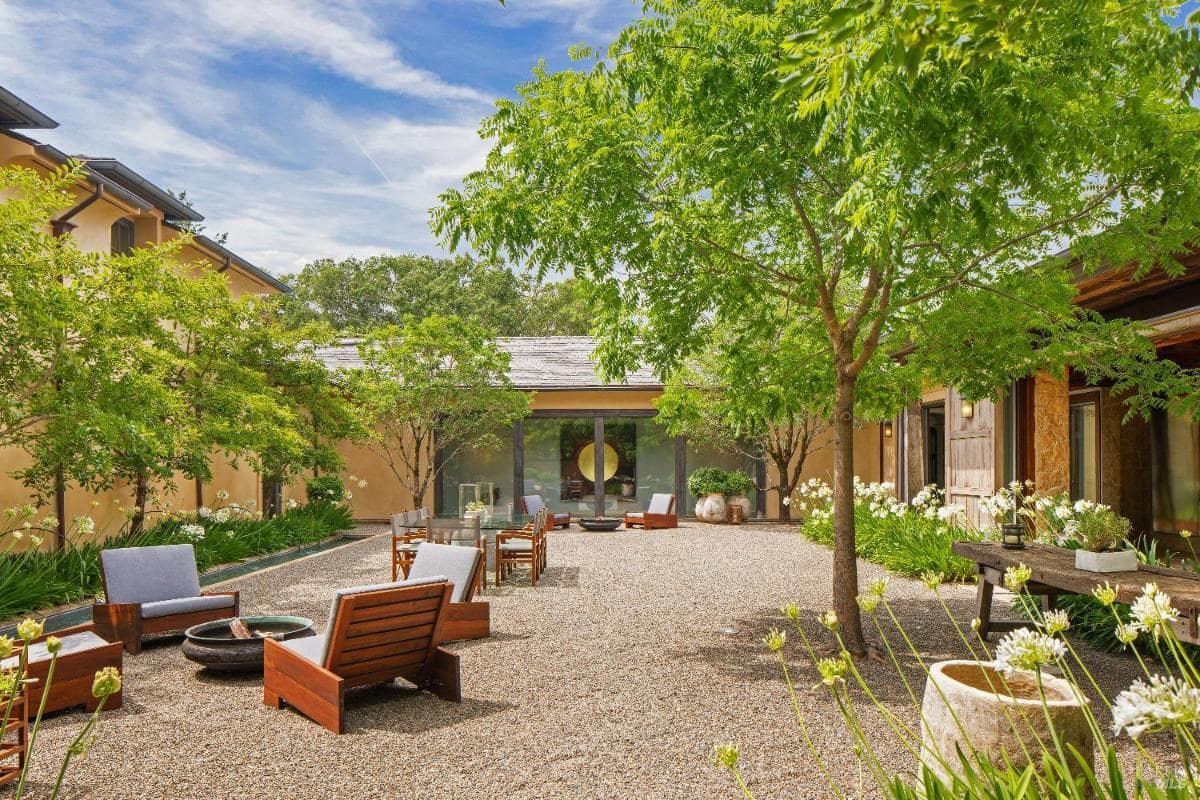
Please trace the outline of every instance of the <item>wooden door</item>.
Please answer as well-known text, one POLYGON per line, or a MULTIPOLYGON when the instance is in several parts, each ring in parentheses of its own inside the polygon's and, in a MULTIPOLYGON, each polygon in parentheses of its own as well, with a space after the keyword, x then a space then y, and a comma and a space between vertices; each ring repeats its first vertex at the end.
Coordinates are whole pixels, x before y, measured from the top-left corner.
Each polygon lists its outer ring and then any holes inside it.
POLYGON ((946 503, 962 505, 968 517, 975 525, 990 525, 993 520, 980 509, 980 501, 994 493, 996 488, 995 443, 996 407, 994 401, 986 400, 973 402, 973 414, 968 418, 963 416, 962 399, 956 390, 947 390, 946 412, 946 503))

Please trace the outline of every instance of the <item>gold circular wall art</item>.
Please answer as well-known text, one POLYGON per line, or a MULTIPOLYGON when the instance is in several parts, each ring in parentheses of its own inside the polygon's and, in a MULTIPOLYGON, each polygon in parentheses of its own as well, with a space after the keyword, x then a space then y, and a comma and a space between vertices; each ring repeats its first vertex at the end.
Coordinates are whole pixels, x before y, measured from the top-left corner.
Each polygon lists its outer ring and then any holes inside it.
MULTIPOLYGON (((587 444, 580 452, 578 458, 578 464, 581 474, 589 481, 595 481, 595 467, 594 444, 587 444)), ((604 480, 608 480, 616 474, 619 458, 615 449, 605 442, 603 451, 604 457, 604 480)))

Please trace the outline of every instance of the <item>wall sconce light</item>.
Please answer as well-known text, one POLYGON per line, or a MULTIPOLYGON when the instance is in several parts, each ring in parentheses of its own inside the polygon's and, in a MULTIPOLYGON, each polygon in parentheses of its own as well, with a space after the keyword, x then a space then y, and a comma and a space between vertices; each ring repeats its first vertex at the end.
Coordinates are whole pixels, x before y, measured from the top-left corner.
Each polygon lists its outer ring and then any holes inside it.
POLYGON ((965 419, 969 419, 973 418, 975 408, 973 401, 964 399, 961 403, 961 416, 965 419))
POLYGON ((1025 549, 1024 541, 1025 527, 1023 523, 1016 522, 1002 524, 1002 546, 1007 549, 1025 549))
POLYGON ((882 433, 883 437, 888 438, 892 438, 893 434, 893 424, 890 420, 882 422, 882 433))

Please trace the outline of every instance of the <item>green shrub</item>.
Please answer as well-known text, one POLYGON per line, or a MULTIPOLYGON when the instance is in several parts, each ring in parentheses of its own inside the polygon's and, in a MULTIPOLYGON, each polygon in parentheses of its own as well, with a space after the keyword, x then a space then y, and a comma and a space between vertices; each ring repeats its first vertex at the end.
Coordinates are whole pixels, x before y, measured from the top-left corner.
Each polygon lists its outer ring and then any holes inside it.
POLYGON ((324 475, 308 480, 306 486, 306 495, 309 503, 324 502, 336 504, 342 502, 346 496, 345 486, 341 478, 335 475, 324 475))
POLYGON ((728 474, 725 470, 715 467, 703 467, 697 469, 688 477, 687 486, 689 492, 696 497, 712 493, 727 494, 728 474))
POLYGON ((739 470, 731 470, 726 473, 726 485, 725 492, 730 495, 742 495, 747 494, 753 490, 756 485, 752 478, 743 471, 739 470))
POLYGON ((256 519, 251 516, 217 521, 211 517, 201 520, 193 518, 167 519, 136 536, 123 533, 101 544, 90 543, 49 552, 38 550, 0 554, 0 620, 24 613, 93 597, 100 591, 99 552, 103 548, 183 543, 193 543, 199 568, 202 572, 215 566, 322 540, 353 526, 352 514, 345 506, 319 502, 290 510, 271 519, 256 519), (195 537, 195 525, 203 526, 201 538, 195 537))
MULTIPOLYGON (((879 564, 896 573, 911 577, 918 577, 928 572, 941 573, 946 581, 961 582, 971 580, 976 571, 974 562, 953 553, 950 547, 955 540, 982 540, 983 533, 969 528, 953 525, 936 517, 931 518, 911 510, 899 514, 892 510, 872 511, 867 503, 856 504, 856 552, 860 557, 879 564)), ((814 541, 829 546, 833 545, 833 520, 830 514, 816 514, 805 519, 801 526, 801 534, 814 541)))

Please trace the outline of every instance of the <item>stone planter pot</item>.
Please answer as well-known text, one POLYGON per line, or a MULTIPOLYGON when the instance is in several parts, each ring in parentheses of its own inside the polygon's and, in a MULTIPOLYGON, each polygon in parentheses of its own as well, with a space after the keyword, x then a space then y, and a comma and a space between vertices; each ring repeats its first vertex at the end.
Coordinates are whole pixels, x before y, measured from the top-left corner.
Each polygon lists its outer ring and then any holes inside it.
POLYGON ((1137 553, 1131 550, 1125 550, 1114 552, 1095 552, 1077 548, 1075 552, 1075 565, 1077 569, 1099 573, 1137 571, 1137 553))
POLYGON ((1028 763, 1021 745, 1023 740, 1033 758, 1039 758, 1041 752, 1030 729, 1046 743, 1052 742, 1046 718, 1048 712, 1066 753, 1068 744, 1077 749, 1089 766, 1093 763, 1093 739, 1083 708, 1089 701, 1062 679, 1042 673, 1042 685, 1046 698, 1044 711, 1034 675, 1018 673, 1008 680, 988 664, 967 660, 934 662, 927 679, 923 701, 922 761, 929 770, 943 779, 947 779, 946 764, 958 772, 960 763, 956 747, 969 757, 971 747, 982 757, 987 756, 996 764, 1004 764, 1007 757, 1018 770, 1028 763), (967 732, 969 743, 964 739, 959 723, 967 732))
POLYGON ((726 500, 727 507, 730 509, 734 506, 740 506, 742 510, 742 519, 747 520, 751 519, 753 510, 752 502, 743 494, 739 494, 731 497, 726 500))
POLYGON ((726 521, 726 505, 723 495, 719 493, 709 493, 699 498, 695 507, 695 516, 704 522, 719 523, 726 521))

